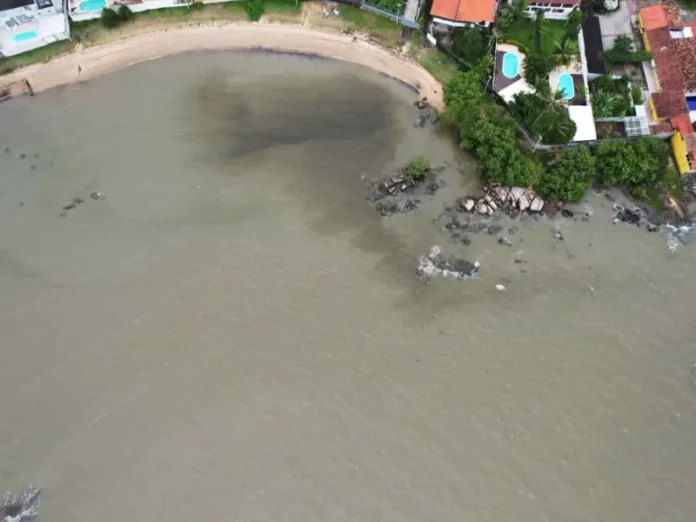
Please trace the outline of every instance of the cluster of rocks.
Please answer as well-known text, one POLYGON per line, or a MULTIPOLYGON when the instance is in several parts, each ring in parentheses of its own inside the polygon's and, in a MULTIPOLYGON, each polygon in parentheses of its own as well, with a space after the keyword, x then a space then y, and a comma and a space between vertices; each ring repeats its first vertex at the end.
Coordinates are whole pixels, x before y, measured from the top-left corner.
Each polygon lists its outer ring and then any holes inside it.
POLYGON ((381 215, 385 217, 400 214, 404 214, 419 208, 423 201, 433 196, 437 190, 444 186, 444 182, 438 179, 437 175, 444 170, 444 167, 430 169, 423 178, 417 179, 409 178, 406 174, 406 168, 402 169, 394 176, 387 177, 372 183, 369 188, 367 199, 381 215))
POLYGON ((426 98, 422 98, 422 99, 415 101, 414 104, 419 111, 425 111, 430 109, 427 113, 419 114, 414 120, 414 127, 423 128, 428 121, 429 121, 434 125, 439 122, 439 116, 436 110, 434 110, 426 98))
POLYGON ((5 522, 21 522, 33 520, 38 516, 38 502, 40 489, 35 487, 30 487, 25 490, 17 494, 11 493, 7 493, 0 505, 0 521, 5 522))
MULTIPOLYGON (((80 197, 75 197, 71 202, 63 207, 60 216, 65 218, 68 214, 68 212, 75 209, 84 202, 84 199, 80 197)), ((89 194, 90 199, 97 201, 107 199, 101 192, 94 191, 89 194)))
POLYGON ((612 219, 614 223, 622 222, 634 225, 638 227, 643 227, 650 232, 657 232, 660 230, 660 226, 648 220, 644 212, 641 208, 637 207, 633 209, 626 208, 625 206, 614 202, 612 209, 613 211, 613 215, 612 219))
POLYGON ((420 257, 419 264, 416 269, 416 276, 418 280, 426 283, 436 276, 443 276, 461 280, 470 278, 479 272, 480 266, 478 262, 472 263, 463 259, 452 256, 445 256, 437 246, 433 246, 429 253, 420 257))
POLYGON ((485 196, 478 198, 463 198, 458 201, 459 210, 466 212, 471 212, 485 216, 491 216, 495 214, 499 211, 505 212, 509 216, 514 217, 522 213, 539 213, 543 211, 545 205, 545 201, 531 190, 518 187, 508 187, 494 182, 486 185, 484 188, 485 196))

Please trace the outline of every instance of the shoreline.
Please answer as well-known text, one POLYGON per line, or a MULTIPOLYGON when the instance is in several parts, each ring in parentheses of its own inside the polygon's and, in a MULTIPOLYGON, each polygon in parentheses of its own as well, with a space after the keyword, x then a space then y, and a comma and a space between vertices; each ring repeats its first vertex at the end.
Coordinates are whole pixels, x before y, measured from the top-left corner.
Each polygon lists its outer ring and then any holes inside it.
POLYGON ((259 51, 304 54, 340 60, 365 66, 415 88, 439 111, 444 107, 441 85, 431 74, 418 64, 405 57, 401 57, 360 37, 353 42, 353 35, 336 34, 295 25, 237 23, 189 26, 148 33, 85 49, 81 49, 46 62, 27 66, 0 77, 0 84, 8 84, 25 79, 29 81, 35 94, 52 88, 90 80, 142 62, 189 52, 216 51, 259 51))

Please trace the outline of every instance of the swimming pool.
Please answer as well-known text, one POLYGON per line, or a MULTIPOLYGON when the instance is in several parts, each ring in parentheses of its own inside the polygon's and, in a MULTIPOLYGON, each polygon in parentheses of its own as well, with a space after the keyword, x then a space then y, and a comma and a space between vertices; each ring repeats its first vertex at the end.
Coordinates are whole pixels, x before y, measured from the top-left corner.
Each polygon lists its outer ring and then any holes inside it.
POLYGON ((25 31, 14 35, 13 40, 15 42, 22 42, 33 39, 37 37, 38 37, 38 33, 35 31, 25 31))
POLYGON ((100 11, 106 7, 106 0, 83 0, 79 5, 79 9, 83 12, 87 12, 100 11))
POLYGON ((515 78, 518 74, 519 66, 519 62, 518 58, 516 54, 511 52, 507 52, 503 57, 502 62, 502 72, 505 77, 510 78, 515 78))
POLYGON ((695 111, 696 109, 696 96, 686 96, 687 106, 688 104, 689 111, 695 111))
POLYGON ((574 87, 573 80, 570 74, 564 73, 559 76, 559 83, 558 88, 563 94, 563 98, 567 100, 571 99, 575 96, 575 91, 574 87))

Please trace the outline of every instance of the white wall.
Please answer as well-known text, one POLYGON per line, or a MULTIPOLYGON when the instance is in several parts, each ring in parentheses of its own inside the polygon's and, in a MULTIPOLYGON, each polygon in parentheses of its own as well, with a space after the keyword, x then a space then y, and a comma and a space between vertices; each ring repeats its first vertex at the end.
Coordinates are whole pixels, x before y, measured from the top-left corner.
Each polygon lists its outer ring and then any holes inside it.
POLYGON ((547 5, 541 6, 530 6, 526 10, 530 16, 535 16, 537 11, 543 11, 546 18, 551 19, 565 20, 569 18, 570 14, 575 10, 575 7, 570 7, 564 8, 557 6, 551 6, 547 5))

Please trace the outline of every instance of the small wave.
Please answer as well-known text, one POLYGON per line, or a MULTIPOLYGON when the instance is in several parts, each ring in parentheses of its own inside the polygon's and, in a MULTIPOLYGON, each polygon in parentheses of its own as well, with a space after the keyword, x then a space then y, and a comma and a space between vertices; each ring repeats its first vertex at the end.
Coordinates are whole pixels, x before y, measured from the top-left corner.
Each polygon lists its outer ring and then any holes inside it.
POLYGON ((470 278, 479 272, 480 264, 477 262, 472 263, 455 257, 445 257, 438 246, 433 246, 428 253, 419 257, 419 263, 416 269, 416 273, 419 279, 426 282, 436 276, 449 277, 458 280, 465 280, 470 278))

